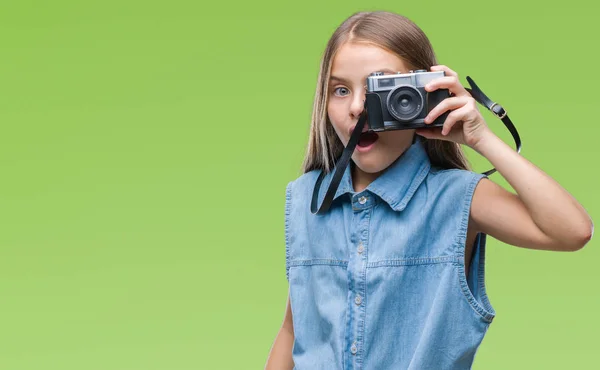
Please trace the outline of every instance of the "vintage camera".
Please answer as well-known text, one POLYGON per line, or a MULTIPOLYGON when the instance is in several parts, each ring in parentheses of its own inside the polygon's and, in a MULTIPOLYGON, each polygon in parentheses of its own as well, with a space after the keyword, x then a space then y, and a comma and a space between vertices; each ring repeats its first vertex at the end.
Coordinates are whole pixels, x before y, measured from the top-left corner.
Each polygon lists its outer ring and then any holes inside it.
POLYGON ((430 124, 425 124, 424 119, 432 109, 450 95, 449 89, 439 89, 432 92, 425 91, 424 87, 429 81, 445 76, 443 71, 428 72, 424 70, 416 70, 408 73, 386 74, 379 72, 373 72, 367 79, 367 89, 365 105, 369 127, 373 131, 384 131, 389 130, 412 129, 424 127, 435 127, 442 126, 449 112, 445 112, 430 124))

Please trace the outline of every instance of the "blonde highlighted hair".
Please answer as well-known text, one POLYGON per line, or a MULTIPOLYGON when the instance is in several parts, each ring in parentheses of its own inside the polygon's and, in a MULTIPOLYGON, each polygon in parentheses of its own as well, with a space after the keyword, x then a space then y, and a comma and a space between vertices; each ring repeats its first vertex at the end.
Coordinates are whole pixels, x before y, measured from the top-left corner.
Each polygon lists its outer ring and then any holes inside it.
MULTIPOLYGON (((344 146, 335 132, 327 115, 328 89, 332 63, 336 53, 342 45, 351 42, 372 44, 387 50, 400 57, 407 66, 414 70, 421 69, 429 70, 431 66, 437 64, 436 57, 428 37, 417 25, 407 18, 399 14, 383 11, 359 12, 352 15, 343 22, 334 32, 327 44, 321 62, 313 107, 308 145, 302 167, 303 173, 318 169, 328 173, 333 170, 336 161, 342 153, 344 146)), ((469 169, 469 164, 466 157, 459 144, 447 141, 422 138, 424 146, 432 165, 443 168, 450 168, 469 169)))

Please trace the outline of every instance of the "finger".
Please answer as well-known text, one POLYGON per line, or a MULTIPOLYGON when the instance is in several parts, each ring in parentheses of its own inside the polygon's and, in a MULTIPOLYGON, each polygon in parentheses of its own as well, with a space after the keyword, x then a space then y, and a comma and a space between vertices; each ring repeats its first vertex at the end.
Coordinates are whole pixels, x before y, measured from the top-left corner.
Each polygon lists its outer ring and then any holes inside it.
POLYGON ((466 97, 451 97, 445 99, 431 110, 425 118, 424 120, 427 125, 432 122, 436 119, 442 114, 447 111, 457 109, 467 104, 469 99, 466 97))
POLYGON ((445 136, 450 132, 455 124, 459 121, 463 121, 467 118, 469 113, 469 109, 466 105, 456 110, 453 110, 447 117, 443 125, 441 132, 442 135, 445 136))
POLYGON ((431 71, 444 71, 445 75, 450 76, 458 77, 458 74, 454 71, 448 67, 444 65, 436 65, 431 67, 431 71))
POLYGON ((440 139, 444 138, 445 139, 441 134, 441 127, 432 127, 430 128, 419 128, 415 130, 415 134, 424 137, 428 139, 440 139))
POLYGON ((456 96, 471 96, 461 84, 457 76, 446 76, 444 77, 436 78, 425 85, 425 90, 429 92, 434 91, 438 89, 447 89, 456 96))

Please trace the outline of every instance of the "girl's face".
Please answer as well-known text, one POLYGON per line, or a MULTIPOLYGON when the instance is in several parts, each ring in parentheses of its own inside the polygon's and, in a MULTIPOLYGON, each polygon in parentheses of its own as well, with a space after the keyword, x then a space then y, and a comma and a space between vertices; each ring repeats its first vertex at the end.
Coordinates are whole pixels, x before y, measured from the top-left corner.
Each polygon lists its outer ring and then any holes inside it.
MULTIPOLYGON (((353 130, 363 110, 366 90, 366 80, 369 74, 376 71, 381 71, 387 74, 394 74, 398 72, 407 73, 408 69, 399 57, 377 46, 366 44, 357 44, 347 43, 339 49, 333 61, 329 86, 329 92, 327 109, 329 118, 340 140, 346 146, 353 130)), ((381 132, 362 136, 352 156, 353 161, 356 165, 356 175, 363 179, 368 178, 372 180, 392 163, 411 145, 413 136, 415 130, 394 130, 396 131, 381 132)), ((367 120, 363 131, 366 131, 369 124, 367 120)))

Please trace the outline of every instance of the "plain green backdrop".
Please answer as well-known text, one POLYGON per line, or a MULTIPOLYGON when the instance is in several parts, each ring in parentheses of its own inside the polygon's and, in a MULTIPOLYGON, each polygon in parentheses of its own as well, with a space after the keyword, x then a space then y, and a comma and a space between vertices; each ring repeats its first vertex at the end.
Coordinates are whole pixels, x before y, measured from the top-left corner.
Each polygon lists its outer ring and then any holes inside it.
MULTIPOLYGON (((523 138, 522 154, 555 178, 588 209, 592 217, 599 217, 598 178, 598 36, 597 6, 581 0, 551 4, 543 1, 481 1, 429 2, 376 1, 228 2, 111 0, 107 1, 3 1, 0 6, 0 216, 0 370, 107 370, 262 369, 283 317, 287 292, 283 219, 285 185, 298 176, 304 153, 319 61, 329 36, 346 17, 359 10, 392 10, 416 21, 430 37, 440 61, 464 76, 471 75, 490 97, 506 107, 523 138)), ((475 361, 475 369, 597 369, 600 322, 598 240, 592 240, 582 251, 566 253, 525 250, 490 240, 487 255, 487 290, 498 315, 481 346, 475 361)), ((501 122, 484 111, 490 127, 509 143, 511 138, 501 122)), ((468 150, 475 171, 488 170, 489 163, 468 150)), ((508 187, 499 174, 491 179, 508 187)))

